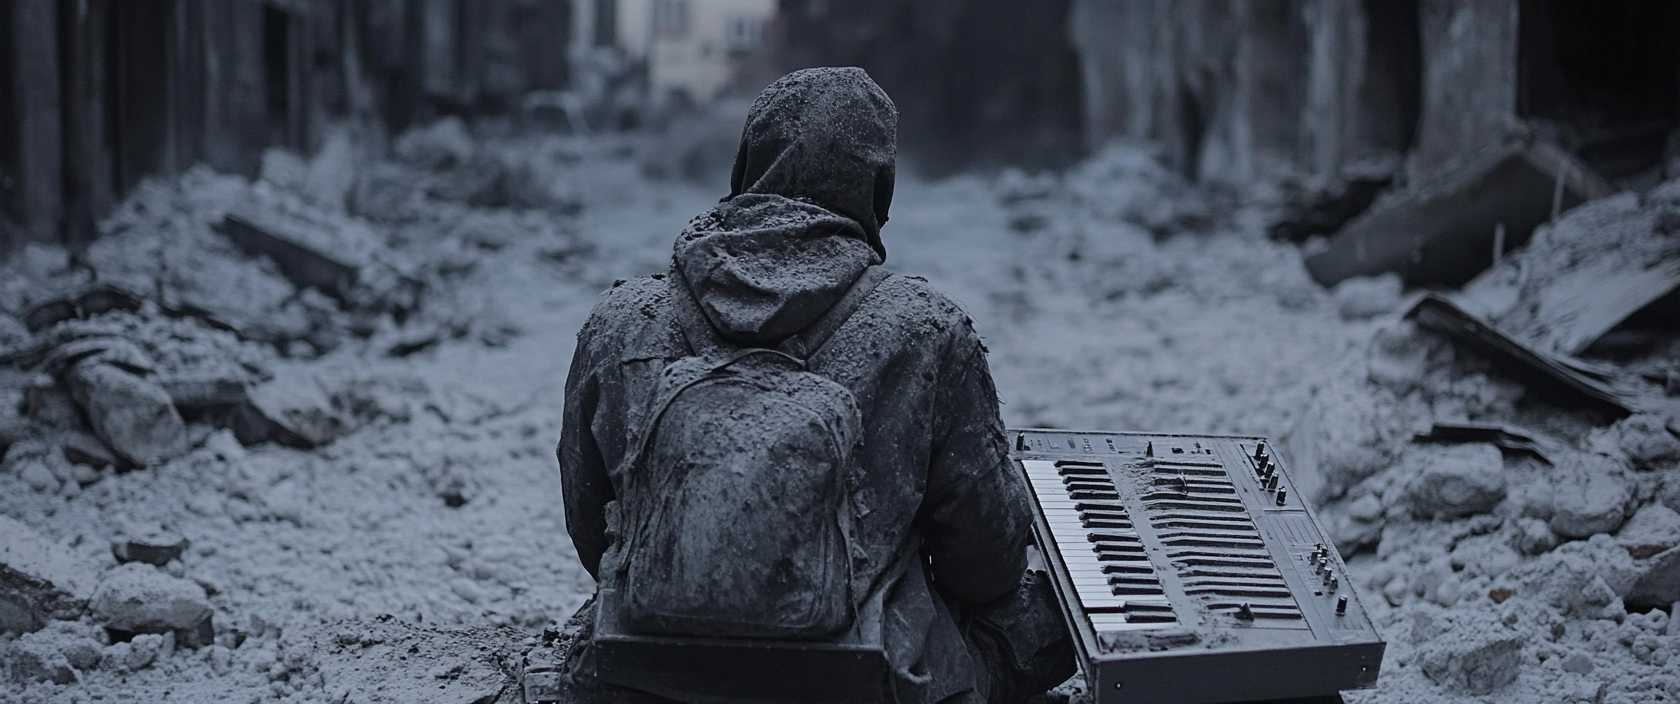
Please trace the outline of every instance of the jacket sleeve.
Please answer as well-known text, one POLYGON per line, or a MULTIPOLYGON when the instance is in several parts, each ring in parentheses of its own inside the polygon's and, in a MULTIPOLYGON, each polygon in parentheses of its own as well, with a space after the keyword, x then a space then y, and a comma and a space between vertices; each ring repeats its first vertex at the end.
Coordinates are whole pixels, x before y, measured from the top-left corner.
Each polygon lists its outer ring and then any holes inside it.
POLYGON ((934 410, 933 439, 926 494, 921 512, 924 548, 930 558, 935 586, 945 595, 966 603, 988 602, 1016 588, 1026 567, 1025 546, 1029 543, 1031 518, 1026 485, 1009 464, 1003 426, 998 411, 998 399, 981 343, 966 321, 943 361, 934 410))
POLYGON ((601 396, 600 366, 591 343, 593 325, 587 324, 581 332, 566 383, 561 440, 557 448, 566 524, 578 558, 590 575, 599 581, 599 564, 607 546, 605 506, 615 498, 605 463, 592 431, 601 396))

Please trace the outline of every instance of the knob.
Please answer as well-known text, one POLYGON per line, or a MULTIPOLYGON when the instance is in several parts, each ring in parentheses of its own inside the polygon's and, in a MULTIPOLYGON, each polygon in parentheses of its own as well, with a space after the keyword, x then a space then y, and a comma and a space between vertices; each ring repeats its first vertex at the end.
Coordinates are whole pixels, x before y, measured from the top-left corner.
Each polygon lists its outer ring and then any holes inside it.
POLYGON ((1282 506, 1286 504, 1287 489, 1279 487, 1277 491, 1276 498, 1276 503, 1278 506, 1282 506))
POLYGON ((1345 594, 1338 597, 1335 613, 1339 616, 1346 615, 1348 604, 1348 598, 1345 594))
POLYGON ((1265 441, 1262 440, 1257 442, 1254 458, 1258 463, 1263 463, 1267 455, 1267 449, 1265 441))

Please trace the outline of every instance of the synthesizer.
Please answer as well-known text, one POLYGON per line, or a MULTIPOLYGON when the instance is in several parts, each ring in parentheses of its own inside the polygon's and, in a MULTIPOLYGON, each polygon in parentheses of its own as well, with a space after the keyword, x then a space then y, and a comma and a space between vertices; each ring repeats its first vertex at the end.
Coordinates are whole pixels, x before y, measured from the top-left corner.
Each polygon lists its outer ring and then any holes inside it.
POLYGON ((1375 684, 1385 645, 1361 605, 1342 560, 1295 489, 1282 462, 1264 438, 1029 429, 1010 431, 1013 462, 1029 483, 1036 502, 1036 535, 1079 651, 1081 667, 1096 704, 1204 704, 1315 697, 1339 702, 1338 692, 1375 684))

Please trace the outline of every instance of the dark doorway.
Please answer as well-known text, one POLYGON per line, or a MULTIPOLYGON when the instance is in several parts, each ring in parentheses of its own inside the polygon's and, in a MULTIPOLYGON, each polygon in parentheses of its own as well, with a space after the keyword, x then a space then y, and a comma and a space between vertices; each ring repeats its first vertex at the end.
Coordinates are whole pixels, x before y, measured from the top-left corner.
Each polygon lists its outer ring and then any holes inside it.
POLYGON ((1363 5, 1366 21, 1366 76, 1361 89, 1362 102, 1371 108, 1364 111, 1365 142, 1387 151, 1404 154, 1414 144, 1420 112, 1422 80, 1422 62, 1419 8, 1416 0, 1364 0, 1363 5))
POLYGON ((288 12, 266 4, 262 8, 262 53, 265 105, 269 134, 267 143, 277 145, 293 145, 294 141, 289 119, 292 111, 292 19, 288 12))
POLYGON ((110 3, 110 30, 107 35, 107 115, 113 162, 114 190, 118 195, 129 192, 144 176, 161 170, 167 144, 170 51, 169 41, 175 10, 173 0, 123 0, 110 3))
POLYGON ((1680 123, 1680 4, 1666 0, 1599 0, 1591 3, 1562 0, 1520 0, 1518 112, 1546 131, 1554 132, 1557 139, 1590 166, 1610 178, 1624 181, 1648 179, 1658 169, 1664 142, 1680 123))
POLYGON ((19 184, 20 162, 20 149, 19 138, 22 116, 13 84, 16 65, 14 59, 13 14, 19 11, 14 3, 0 4, 0 46, 0 256, 10 249, 10 229, 4 220, 8 217, 16 217, 21 209, 21 189, 19 184))

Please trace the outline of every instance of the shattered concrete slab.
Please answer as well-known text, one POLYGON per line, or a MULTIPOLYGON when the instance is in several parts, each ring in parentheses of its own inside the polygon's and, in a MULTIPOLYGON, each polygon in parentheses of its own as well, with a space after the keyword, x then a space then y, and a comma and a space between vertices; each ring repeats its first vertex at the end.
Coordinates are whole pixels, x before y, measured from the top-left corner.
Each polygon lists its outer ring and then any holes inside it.
POLYGON ((1426 296, 1406 314, 1420 325, 1443 333, 1492 358, 1501 371, 1520 379, 1525 383, 1566 403, 1578 403, 1602 409, 1620 417, 1634 412, 1633 402, 1615 389, 1579 371, 1579 364, 1570 364, 1558 356, 1536 350, 1464 310, 1447 298, 1431 294, 1426 296))
POLYGON ((480 704, 524 702, 517 681, 518 656, 537 640, 508 627, 424 628, 385 617, 342 621, 322 627, 313 645, 325 689, 334 701, 374 704, 423 701, 441 704, 480 704))
POLYGON ((1539 228, 1532 241, 1465 286, 1455 302, 1539 351, 1575 356, 1631 316, 1680 289, 1680 179, 1659 186, 1644 194, 1625 193, 1577 208, 1555 222, 1539 228))
POLYGON ((1489 512, 1507 495, 1502 454, 1495 446, 1487 444, 1463 444, 1424 449, 1419 447, 1415 455, 1416 469, 1410 478, 1405 490, 1413 512, 1423 517, 1461 517, 1489 512))
POLYGON ((1544 141, 1502 145, 1468 160, 1464 166, 1431 182, 1379 202, 1344 226, 1328 243, 1326 249, 1306 257, 1307 270, 1318 283, 1329 286, 1351 277, 1397 272, 1409 282, 1459 285, 1471 279, 1495 261, 1496 231, 1503 231, 1503 250, 1523 244, 1538 225, 1552 218, 1555 210, 1566 210, 1587 201, 1610 196, 1616 189, 1559 148, 1544 141))
POLYGON ((247 254, 267 256, 277 263, 281 272, 298 288, 315 288, 350 308, 411 310, 416 306, 421 284, 387 251, 382 238, 366 225, 354 219, 314 207, 295 196, 260 183, 252 188, 253 196, 227 212, 218 230, 247 254))
POLYGON ((0 515, 0 631, 33 631, 42 628, 52 619, 74 618, 82 612, 92 596, 97 582, 93 569, 20 522, 0 515))
POLYGON ((1477 695, 1490 694, 1515 681, 1521 669, 1523 642, 1522 636, 1490 614, 1459 614, 1432 616, 1419 613, 1414 615, 1411 637, 1414 643, 1419 644, 1417 658, 1424 674, 1439 685, 1477 695))

